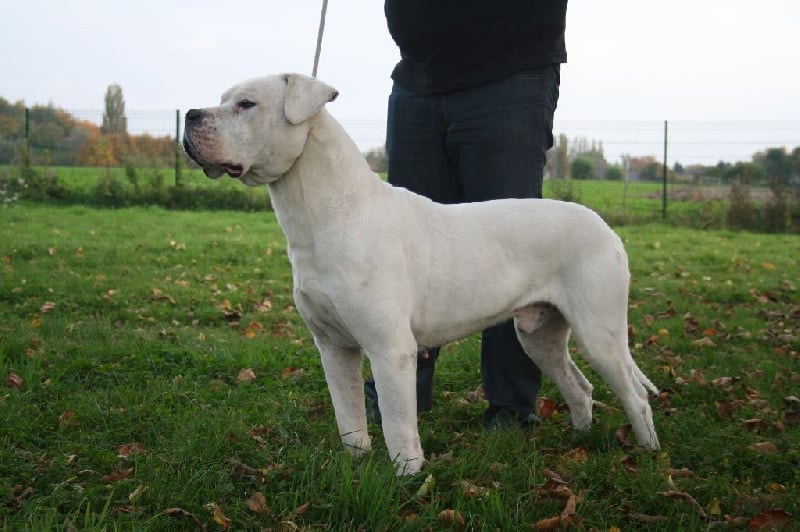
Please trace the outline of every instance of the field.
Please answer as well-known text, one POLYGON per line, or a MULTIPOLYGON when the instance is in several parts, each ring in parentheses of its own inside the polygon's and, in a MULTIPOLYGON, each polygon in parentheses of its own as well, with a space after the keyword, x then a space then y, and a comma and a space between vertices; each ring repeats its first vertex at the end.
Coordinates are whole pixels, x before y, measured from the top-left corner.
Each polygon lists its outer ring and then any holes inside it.
POLYGON ((618 530, 794 529, 800 525, 800 393, 798 265, 800 237, 695 230, 652 224, 618 228, 630 254, 633 281, 630 300, 631 349, 638 363, 662 391, 651 400, 663 450, 649 453, 632 445, 618 401, 595 375, 579 362, 595 386, 595 422, 587 434, 573 433, 560 394, 546 381, 538 407, 545 423, 533 429, 483 432, 477 338, 447 346, 438 366, 435 408, 420 417, 420 430, 430 463, 419 476, 395 478, 378 427, 372 427, 375 450, 360 460, 350 459, 341 448, 322 371, 313 343, 293 306, 285 242, 272 213, 189 213, 150 208, 103 210, 18 203, 0 211, 0 530, 183 530, 187 528, 249 530, 555 529, 618 530))
MULTIPOLYGON (((596 210, 615 226, 637 224, 663 220, 662 184, 654 182, 625 182, 600 180, 582 181, 546 180, 544 184, 545 197, 578 201, 596 210)), ((80 193, 76 202, 81 203, 80 197, 92 205, 127 206, 145 204, 132 198, 136 193, 128 169, 122 167, 100 168, 58 166, 36 169, 45 176, 54 176, 59 186, 69 191, 80 193), (128 195, 128 200, 115 200, 114 195, 128 195)), ((705 229, 719 229, 725 227, 730 186, 699 187, 686 183, 670 183, 668 187, 667 224, 705 229)), ((191 165, 182 170, 181 185, 190 190, 209 190, 243 193, 252 198, 262 196, 263 190, 244 188, 234 180, 224 177, 216 181, 208 180, 199 169, 191 165)), ((140 194, 173 186, 175 182, 174 170, 170 168, 134 168, 134 176, 140 194)), ((0 166, 0 178, 18 175, 19 168, 0 166)), ((763 191, 759 189, 756 204, 764 204, 763 191)), ((2 183, 0 179, 0 194, 2 194, 2 183)))

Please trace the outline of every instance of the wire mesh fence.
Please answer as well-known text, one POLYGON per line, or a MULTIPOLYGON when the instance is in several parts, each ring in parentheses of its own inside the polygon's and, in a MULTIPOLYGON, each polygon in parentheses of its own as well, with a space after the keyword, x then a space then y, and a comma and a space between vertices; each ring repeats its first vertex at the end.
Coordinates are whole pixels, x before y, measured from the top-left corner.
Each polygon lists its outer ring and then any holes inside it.
MULTIPOLYGON (((664 218, 670 212, 680 212, 680 202, 700 203, 705 210, 730 208, 731 185, 743 182, 755 191, 748 198, 757 205, 768 202, 777 182, 786 193, 777 200, 796 206, 800 181, 800 121, 557 121, 554 128, 554 147, 549 151, 545 190, 551 195, 584 202, 608 216, 626 221, 632 213, 643 210, 636 199, 648 199, 647 219, 664 218), (588 183, 599 180, 602 185, 588 183)), ((83 168, 121 169, 127 165, 142 168, 159 168, 173 176, 174 185, 180 185, 182 168, 193 166, 180 149, 183 117, 180 110, 128 111, 125 117, 126 131, 105 131, 102 110, 67 110, 46 106, 27 108, 17 104, 0 109, 0 166, 7 175, 22 166, 56 168, 68 181, 83 168)), ((385 119, 342 118, 341 122, 363 152, 371 152, 370 162, 379 171, 384 169, 385 157, 381 159, 385 136, 385 119)), ((797 223, 790 213, 790 226, 797 223)))

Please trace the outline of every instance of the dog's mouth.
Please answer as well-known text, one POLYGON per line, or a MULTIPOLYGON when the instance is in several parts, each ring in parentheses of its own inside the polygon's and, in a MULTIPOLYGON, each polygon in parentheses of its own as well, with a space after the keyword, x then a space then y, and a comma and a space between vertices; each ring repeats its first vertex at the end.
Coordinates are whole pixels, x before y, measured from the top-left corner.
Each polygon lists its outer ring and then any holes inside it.
POLYGON ((230 177, 234 178, 238 178, 242 176, 244 172, 243 166, 239 164, 231 164, 227 163, 222 165, 224 170, 230 177))

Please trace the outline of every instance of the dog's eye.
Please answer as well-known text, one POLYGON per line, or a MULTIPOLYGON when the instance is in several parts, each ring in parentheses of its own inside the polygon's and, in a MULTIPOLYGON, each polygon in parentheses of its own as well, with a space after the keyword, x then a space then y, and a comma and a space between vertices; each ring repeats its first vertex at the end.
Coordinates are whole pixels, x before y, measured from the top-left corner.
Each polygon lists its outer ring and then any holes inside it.
POLYGON ((246 100, 242 100, 237 103, 237 110, 244 110, 249 109, 257 105, 256 104, 256 103, 250 100, 244 99, 246 100))

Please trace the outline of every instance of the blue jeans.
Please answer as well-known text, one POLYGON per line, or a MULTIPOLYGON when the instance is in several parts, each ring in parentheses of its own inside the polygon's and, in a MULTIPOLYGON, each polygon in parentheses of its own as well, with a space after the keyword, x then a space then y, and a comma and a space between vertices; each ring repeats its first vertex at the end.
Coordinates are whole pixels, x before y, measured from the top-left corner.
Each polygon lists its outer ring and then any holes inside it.
MULTIPOLYGON (((550 65, 466 90, 438 95, 421 95, 410 91, 395 83, 389 99, 387 134, 388 178, 393 185, 404 187, 440 203, 472 202, 506 198, 540 198, 547 150, 553 145, 553 118, 559 91, 559 65, 550 65)), ((512 320, 486 329, 482 334, 481 363, 483 384, 489 407, 484 416, 484 424, 490 426, 497 413, 513 411, 522 420, 530 415, 541 384, 541 372, 523 351, 516 337, 512 320)), ((432 402, 433 374, 438 348, 427 357, 419 356, 417 376, 418 410, 428 410, 432 402)))

